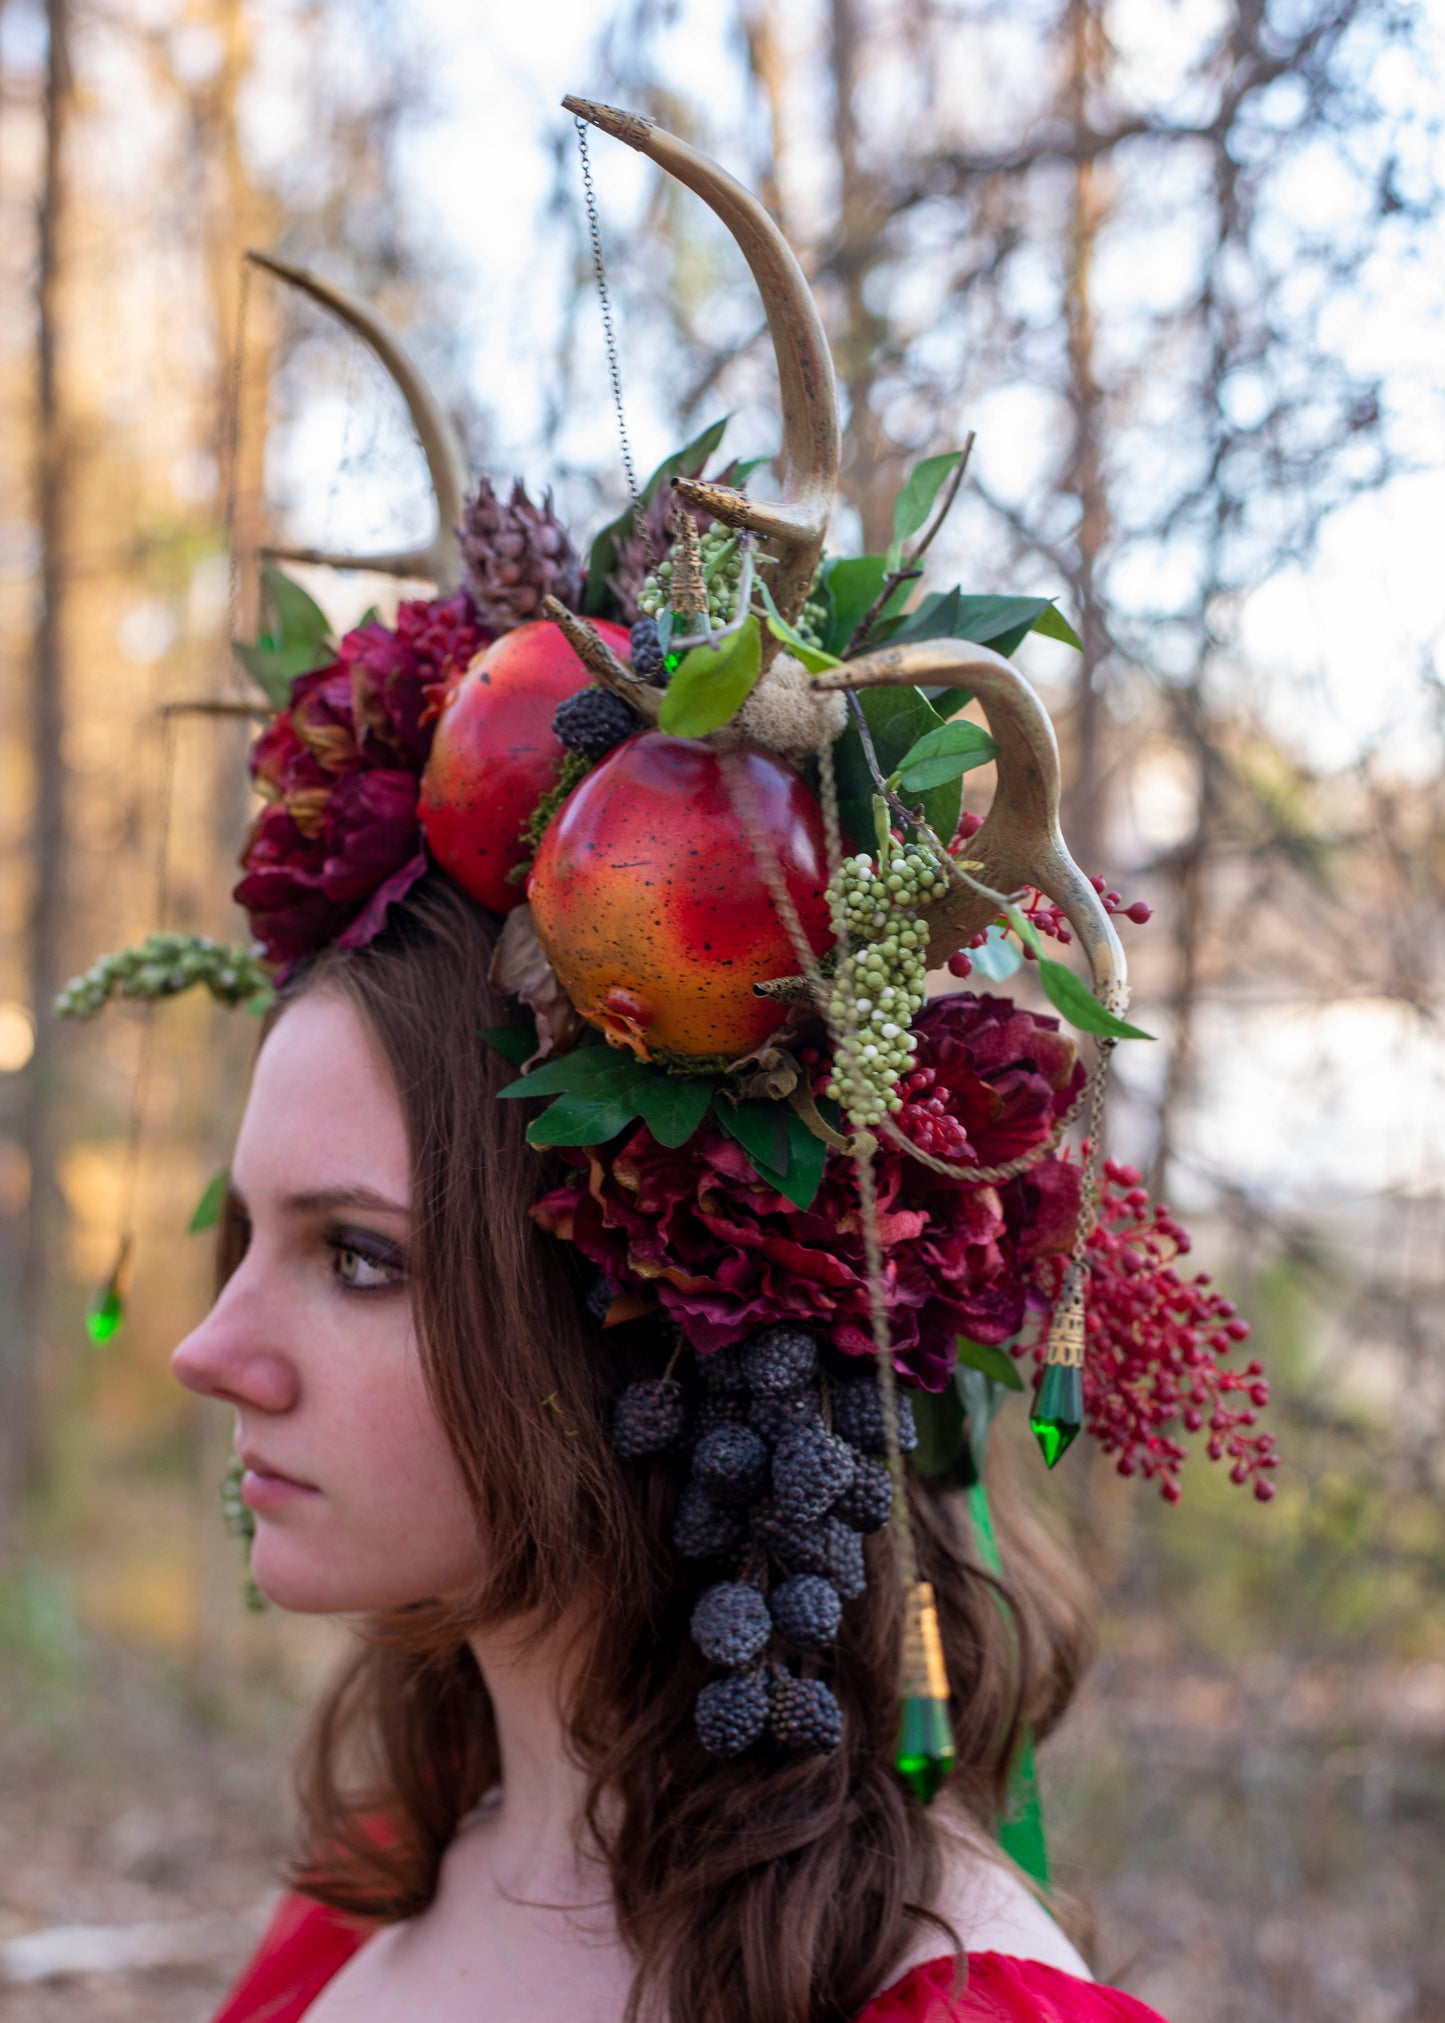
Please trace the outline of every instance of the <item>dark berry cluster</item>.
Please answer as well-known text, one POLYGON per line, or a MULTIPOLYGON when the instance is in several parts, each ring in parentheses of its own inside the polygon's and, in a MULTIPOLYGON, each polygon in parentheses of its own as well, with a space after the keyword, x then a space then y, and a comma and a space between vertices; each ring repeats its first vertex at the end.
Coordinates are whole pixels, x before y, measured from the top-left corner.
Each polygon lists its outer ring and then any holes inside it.
MULTIPOLYGON (((693 1638, 705 1658, 728 1674, 705 1685, 696 1704, 696 1728, 706 1750, 731 1757, 766 1734, 789 1748, 827 1752, 841 1739, 841 1713, 828 1685, 793 1668, 827 1655, 837 1638, 843 1603, 862 1594, 867 1581, 862 1538, 887 1523, 893 1498, 883 1406, 875 1371, 849 1364, 830 1375, 814 1333, 778 1323, 739 1344, 691 1361, 682 1381, 671 1377, 631 1385, 618 1402, 613 1421, 613 1448, 626 1461, 686 1451, 690 1470, 677 1502, 672 1541, 682 1558, 704 1564, 709 1577, 690 1618, 693 1638)), ((908 1396, 899 1395, 898 1434, 905 1452, 917 1443, 908 1396)))
POLYGON ((598 687, 588 687, 565 699, 555 710, 552 725, 553 732, 566 749, 594 761, 603 757, 619 743, 641 728, 641 721, 623 698, 612 691, 598 687))
POLYGON ((645 616, 632 626, 630 637, 630 657, 633 673, 655 686, 666 687, 668 672, 655 618, 645 616))

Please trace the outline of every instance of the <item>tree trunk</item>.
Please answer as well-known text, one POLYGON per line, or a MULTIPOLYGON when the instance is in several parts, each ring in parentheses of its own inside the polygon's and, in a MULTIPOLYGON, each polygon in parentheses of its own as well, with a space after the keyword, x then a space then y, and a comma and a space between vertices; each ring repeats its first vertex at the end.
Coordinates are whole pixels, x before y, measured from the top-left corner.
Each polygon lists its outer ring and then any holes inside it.
POLYGON ((834 101, 833 138, 839 178, 838 226, 831 263, 841 284, 845 324, 833 346, 845 401, 845 461, 839 490, 860 513, 864 551, 882 552, 892 535, 891 502, 901 474, 902 454, 885 433, 873 403, 879 352, 888 332, 887 320, 870 310, 866 297, 867 281, 876 262, 876 245, 885 219, 879 188, 860 164, 856 101, 863 51, 863 28, 856 0, 831 0, 830 58, 834 101))
MULTIPOLYGON (((1065 294, 1070 403, 1075 432, 1063 484, 1079 508, 1072 587, 1083 650, 1077 671, 1073 711, 1072 765, 1065 798, 1065 829, 1072 852, 1089 874, 1102 871, 1106 831, 1104 770, 1101 762, 1102 702, 1098 679, 1106 647, 1098 569, 1109 535, 1110 518, 1102 451, 1106 422, 1096 370, 1096 327, 1093 297, 1093 268, 1098 238, 1108 211, 1108 167, 1081 150, 1074 168, 1069 240, 1070 268, 1065 294)), ((1069 0, 1064 19, 1069 65, 1065 99, 1073 134, 1084 135, 1092 123, 1092 99, 1100 81, 1107 47, 1094 0, 1069 0)))
POLYGON ((42 184, 37 221, 35 349, 36 389, 35 511, 39 553, 39 580, 34 624, 28 726, 33 788, 29 841, 32 885, 27 925, 27 968, 36 1039, 22 1099, 21 1138, 30 1177, 17 1312, 6 1322, 0 1376, 0 1552, 12 1546, 25 1492, 38 1471, 40 1446, 37 1406, 37 1377, 46 1341, 60 1218, 57 1179, 59 1074, 56 1023, 50 1006, 60 984, 65 893, 64 673, 66 444, 59 386, 59 273, 65 205, 65 144, 72 99, 68 36, 68 0, 47 0, 48 51, 42 184))

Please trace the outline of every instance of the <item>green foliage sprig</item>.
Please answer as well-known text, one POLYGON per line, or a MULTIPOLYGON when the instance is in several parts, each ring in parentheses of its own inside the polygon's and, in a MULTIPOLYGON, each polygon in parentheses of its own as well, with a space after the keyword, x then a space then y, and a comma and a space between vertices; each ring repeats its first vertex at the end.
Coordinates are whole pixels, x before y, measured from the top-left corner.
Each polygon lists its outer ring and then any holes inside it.
POLYGON ((269 1003, 274 989, 269 974, 250 948, 220 944, 207 937, 174 933, 150 934, 142 944, 102 956, 88 971, 70 980, 58 994, 53 1005, 57 1016, 89 1019, 114 996, 147 1002, 170 997, 196 985, 204 986, 218 1002, 228 1007, 243 1005, 259 1014, 269 1003))
POLYGON ((277 709, 287 708, 293 683, 299 676, 325 666, 335 657, 330 621, 303 587, 269 564, 262 569, 264 589, 274 616, 272 629, 259 635, 254 643, 233 641, 233 650, 269 700, 277 709))
MULTIPOLYGON (((606 1044, 583 1044, 571 1053, 544 1064, 499 1091, 502 1099, 549 1097, 554 1100, 528 1127, 527 1138, 534 1145, 586 1147, 606 1143, 640 1120, 668 1150, 685 1145, 708 1117, 740 1145, 762 1180, 800 1208, 810 1207, 822 1179, 828 1147, 785 1101, 735 1097, 725 1075, 683 1075, 606 1044)), ((488 1029, 483 1037, 511 1060, 522 1052, 522 1029, 488 1029)))

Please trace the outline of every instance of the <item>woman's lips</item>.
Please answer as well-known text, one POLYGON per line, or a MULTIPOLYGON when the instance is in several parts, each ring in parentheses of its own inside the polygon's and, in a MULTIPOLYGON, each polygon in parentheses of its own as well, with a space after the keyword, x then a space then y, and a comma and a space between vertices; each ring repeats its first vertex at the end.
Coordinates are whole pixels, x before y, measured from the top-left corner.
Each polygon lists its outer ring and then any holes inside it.
POLYGON ((304 1498, 319 1494, 315 1487, 285 1475, 258 1457, 243 1452, 241 1456, 245 1467, 240 1486, 241 1499, 255 1512, 266 1512, 278 1510, 304 1498))

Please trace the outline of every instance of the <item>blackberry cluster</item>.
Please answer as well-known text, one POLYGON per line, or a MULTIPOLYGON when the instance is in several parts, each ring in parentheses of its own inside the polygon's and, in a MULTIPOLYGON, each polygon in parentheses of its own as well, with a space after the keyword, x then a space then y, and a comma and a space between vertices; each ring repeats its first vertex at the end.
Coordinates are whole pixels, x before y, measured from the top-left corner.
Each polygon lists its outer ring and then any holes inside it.
POLYGON ((738 1754, 761 1737, 767 1725, 769 1704, 767 1688, 762 1679, 751 1674, 738 1674, 710 1682, 702 1688, 696 1703, 695 1718, 697 1730, 704 1747, 712 1754, 728 1757, 738 1754))
POLYGON ((790 1747, 815 1753, 828 1753, 841 1742, 842 1716, 836 1699, 823 1680, 798 1678, 779 1665, 771 1670, 767 1688, 769 1729, 775 1740, 790 1747))
POLYGON ((669 1379, 635 1383, 623 1392, 615 1408, 612 1427, 612 1445, 619 1458, 629 1461, 639 1460, 665 1452, 677 1442, 685 1430, 687 1421, 686 1408, 680 1385, 669 1379))
POLYGON ((611 690, 590 686, 565 699, 556 709, 552 722, 553 732, 566 749, 593 761, 599 760, 618 744, 641 728, 640 720, 625 700, 611 690))
MULTIPOLYGON (((824 1752, 836 1746, 842 1730, 838 1702, 821 1680, 800 1678, 790 1665, 827 1654, 836 1640, 843 1602, 859 1597, 867 1584, 863 1538, 885 1525, 892 1508, 893 1480, 881 1457, 885 1446, 881 1401, 874 1372, 829 1374, 816 1335, 798 1326, 780 1324, 760 1330, 743 1342, 692 1360, 683 1377, 631 1385, 618 1402, 613 1422, 613 1448, 627 1461, 667 1452, 688 1454, 689 1477, 678 1494, 672 1540, 681 1558, 698 1563, 708 1576, 691 1618, 693 1638, 705 1658, 727 1674, 702 1688, 694 1713, 702 1746, 720 1756, 734 1755, 767 1733, 786 1747, 824 1752)), ((898 1430, 906 1448, 917 1444, 911 1411, 901 1395, 898 1430)))
POLYGON ((655 618, 646 615, 632 626, 630 636, 630 661, 634 673, 654 686, 665 687, 669 676, 655 618))
MULTIPOLYGON (((883 1456, 887 1447, 883 1401, 876 1373, 870 1371, 834 1385, 831 1395, 833 1431, 867 1456, 883 1456)), ((911 1398, 899 1388, 895 1393, 898 1423, 897 1434, 900 1452, 908 1454, 916 1448, 918 1439, 911 1398)))
POLYGON ((743 1667, 759 1656, 768 1641, 772 1625, 767 1603, 756 1588, 742 1582, 720 1582, 706 1590, 697 1602, 691 1620, 692 1636, 705 1657, 714 1664, 731 1668, 743 1667))

